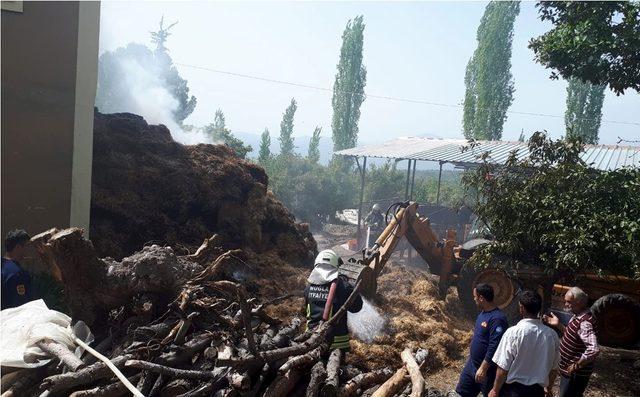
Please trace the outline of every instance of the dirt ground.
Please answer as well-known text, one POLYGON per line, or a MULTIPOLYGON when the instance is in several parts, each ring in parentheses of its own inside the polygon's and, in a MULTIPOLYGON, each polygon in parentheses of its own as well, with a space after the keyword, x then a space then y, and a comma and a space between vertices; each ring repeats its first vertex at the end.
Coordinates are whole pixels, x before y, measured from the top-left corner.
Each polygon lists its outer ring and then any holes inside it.
MULTIPOLYGON (((443 391, 454 389, 465 362, 472 333, 473 321, 465 316, 457 299, 455 288, 451 288, 446 301, 436 299, 437 288, 433 279, 424 268, 403 266, 401 258, 393 257, 391 261, 379 279, 379 298, 375 305, 383 314, 387 323, 388 332, 375 338, 373 342, 366 344, 356 340, 352 342, 352 352, 349 359, 353 364, 364 367, 397 366, 400 351, 407 346, 413 348, 423 347, 430 351, 429 364, 425 377, 429 384, 443 391)), ((585 397, 605 397, 640 396, 640 351, 608 348, 603 347, 585 397)), ((355 227, 346 225, 326 225, 321 232, 314 234, 319 250, 329 248, 355 236, 355 227)))

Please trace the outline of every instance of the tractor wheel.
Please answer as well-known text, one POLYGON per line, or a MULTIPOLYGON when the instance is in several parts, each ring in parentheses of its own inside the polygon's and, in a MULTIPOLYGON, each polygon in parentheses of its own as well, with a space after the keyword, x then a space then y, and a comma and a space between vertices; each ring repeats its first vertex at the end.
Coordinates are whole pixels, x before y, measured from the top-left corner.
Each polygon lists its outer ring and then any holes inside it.
POLYGON ((458 295, 460 300, 467 315, 473 318, 479 313, 478 309, 473 298, 473 290, 477 284, 486 283, 492 286, 494 290, 494 303, 505 312, 510 323, 514 323, 519 317, 517 305, 517 300, 513 298, 518 288, 514 282, 504 271, 494 268, 490 268, 478 270, 465 266, 460 273, 457 285, 458 295))
POLYGON ((595 301, 591 308, 591 310, 596 320, 598 340, 601 344, 612 347, 631 347, 640 342, 640 305, 627 296, 622 294, 609 294, 602 297, 595 301))

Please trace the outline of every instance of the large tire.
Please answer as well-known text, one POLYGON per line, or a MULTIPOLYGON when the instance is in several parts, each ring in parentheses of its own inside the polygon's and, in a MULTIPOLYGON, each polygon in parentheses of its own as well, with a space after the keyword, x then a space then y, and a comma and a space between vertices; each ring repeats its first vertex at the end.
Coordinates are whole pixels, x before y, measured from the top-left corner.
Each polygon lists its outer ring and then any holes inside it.
POLYGON ((496 304, 505 314, 510 324, 515 324, 520 318, 517 299, 515 299, 515 294, 519 287, 518 282, 507 275, 504 271, 493 268, 490 268, 477 270, 466 265, 460 272, 457 284, 458 295, 465 312, 470 319, 475 319, 479 311, 473 298, 473 290, 478 283, 482 282, 487 283, 493 287, 495 295, 494 300, 496 304))
POLYGON ((612 347, 633 347, 640 343, 640 305, 627 296, 622 294, 609 294, 602 297, 595 301, 591 308, 591 310, 596 320, 598 340, 601 344, 612 347))

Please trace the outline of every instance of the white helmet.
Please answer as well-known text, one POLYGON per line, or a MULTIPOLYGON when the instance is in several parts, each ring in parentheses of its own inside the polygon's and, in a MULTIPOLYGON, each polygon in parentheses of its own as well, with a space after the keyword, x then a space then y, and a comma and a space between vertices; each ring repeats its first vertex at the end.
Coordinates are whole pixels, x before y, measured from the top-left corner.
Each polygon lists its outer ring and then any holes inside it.
POLYGON ((308 283, 319 285, 331 282, 339 276, 338 269, 340 258, 333 250, 328 249, 320 252, 317 256, 315 260, 314 268, 308 278, 308 283))
POLYGON ((377 203, 373 205, 372 210, 373 211, 380 211, 381 209, 379 204, 377 203))
POLYGON ((322 251, 317 255, 315 260, 314 265, 323 264, 328 264, 336 268, 339 266, 339 257, 332 249, 327 249, 322 251))

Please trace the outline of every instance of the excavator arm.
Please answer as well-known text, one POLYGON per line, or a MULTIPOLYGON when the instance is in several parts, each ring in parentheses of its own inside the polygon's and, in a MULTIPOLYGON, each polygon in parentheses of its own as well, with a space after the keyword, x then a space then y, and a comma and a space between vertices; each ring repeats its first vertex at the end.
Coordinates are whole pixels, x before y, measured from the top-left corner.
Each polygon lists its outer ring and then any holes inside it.
POLYGON ((414 202, 404 202, 391 207, 392 217, 387 226, 370 249, 363 253, 363 258, 360 262, 364 266, 359 277, 363 280, 364 296, 374 296, 377 288, 377 279, 402 238, 406 237, 408 241, 425 261, 429 267, 431 273, 439 275, 439 288, 441 296, 445 295, 450 282, 452 273, 458 270, 460 266, 454 255, 456 235, 455 230, 448 230, 445 239, 441 242, 436 232, 431 228, 429 218, 420 218, 417 212, 418 204, 414 202))

